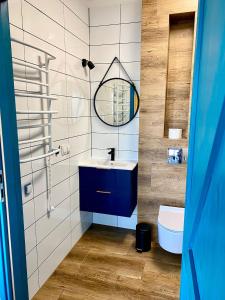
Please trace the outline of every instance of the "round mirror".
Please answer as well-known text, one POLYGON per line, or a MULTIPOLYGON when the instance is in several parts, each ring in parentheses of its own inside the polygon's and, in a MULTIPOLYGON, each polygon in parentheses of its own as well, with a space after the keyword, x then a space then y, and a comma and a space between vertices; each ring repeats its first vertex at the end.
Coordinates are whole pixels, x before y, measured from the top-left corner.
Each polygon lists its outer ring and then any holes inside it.
POLYGON ((137 91, 134 85, 128 81, 124 79, 116 78, 112 78, 101 83, 96 92, 94 98, 94 105, 95 111, 97 115, 102 121, 108 125, 118 127, 126 124, 130 122, 134 118, 138 111, 139 107, 139 96, 137 91))

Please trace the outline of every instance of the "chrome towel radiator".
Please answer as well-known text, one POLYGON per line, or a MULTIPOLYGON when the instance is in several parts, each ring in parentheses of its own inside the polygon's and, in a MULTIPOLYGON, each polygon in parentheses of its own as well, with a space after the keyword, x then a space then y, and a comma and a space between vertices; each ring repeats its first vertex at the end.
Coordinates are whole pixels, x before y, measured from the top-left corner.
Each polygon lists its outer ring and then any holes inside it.
POLYGON ((57 114, 57 111, 51 109, 52 105, 52 101, 57 101, 57 98, 52 96, 50 93, 49 80, 49 67, 50 61, 56 59, 56 57, 44 50, 40 48, 14 38, 12 38, 11 41, 18 44, 31 48, 39 53, 38 58, 39 65, 34 64, 18 59, 13 59, 14 78, 14 82, 26 83, 26 90, 15 90, 15 95, 18 102, 20 97, 30 99, 30 101, 42 101, 42 110, 17 110, 17 115, 29 115, 27 116, 35 115, 40 116, 34 121, 39 120, 43 123, 37 124, 30 124, 31 119, 28 117, 29 121, 29 125, 18 125, 18 130, 22 129, 43 128, 46 133, 42 137, 19 140, 19 145, 30 144, 32 147, 39 146, 41 142, 46 152, 44 154, 23 159, 20 159, 20 163, 26 163, 35 161, 45 159, 47 176, 47 211, 48 217, 54 208, 51 204, 52 179, 51 176, 51 156, 59 154, 60 150, 60 146, 55 149, 52 142, 52 118, 54 114, 57 114), (27 85, 38 86, 38 92, 35 92, 27 90, 27 85), (16 67, 20 68, 22 67, 26 70, 22 75, 15 72, 16 67), (28 78, 27 74, 33 74, 32 79, 28 78))

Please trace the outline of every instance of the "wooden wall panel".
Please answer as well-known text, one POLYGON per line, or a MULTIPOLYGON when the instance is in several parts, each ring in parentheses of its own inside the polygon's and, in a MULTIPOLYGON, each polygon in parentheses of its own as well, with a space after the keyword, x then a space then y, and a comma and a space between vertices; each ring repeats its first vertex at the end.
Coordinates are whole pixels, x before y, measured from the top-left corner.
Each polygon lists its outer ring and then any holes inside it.
POLYGON ((190 88, 191 81, 192 61, 193 48, 194 30, 194 15, 186 14, 180 14, 176 15, 170 15, 169 41, 168 52, 168 61, 167 84, 166 104, 165 113, 165 136, 168 136, 168 128, 183 128, 183 137, 187 138, 188 134, 189 116, 189 110, 190 88))
POLYGON ((166 163, 164 164, 154 163, 152 164, 151 175, 151 191, 158 194, 164 196, 162 197, 167 197, 168 194, 175 198, 180 194, 181 198, 185 192, 185 183, 186 169, 185 165, 179 166, 171 166, 166 163))
MULTIPOLYGON (((153 224, 154 234, 156 239, 156 226, 159 207, 160 204, 176 206, 184 206, 184 199, 186 180, 186 165, 173 166, 167 165, 167 147, 180 146, 186 149, 187 145, 187 140, 172 141, 164 137, 165 114, 167 87, 168 52, 169 40, 169 15, 190 12, 196 12, 197 8, 197 0, 143 0, 142 17, 141 77, 140 129, 139 160, 139 180, 138 203, 138 210, 139 222, 147 222, 153 224)), ((182 84, 177 84, 176 89, 186 97, 187 95, 187 87, 182 84)), ((176 91, 170 90, 167 95, 171 98, 176 91)))

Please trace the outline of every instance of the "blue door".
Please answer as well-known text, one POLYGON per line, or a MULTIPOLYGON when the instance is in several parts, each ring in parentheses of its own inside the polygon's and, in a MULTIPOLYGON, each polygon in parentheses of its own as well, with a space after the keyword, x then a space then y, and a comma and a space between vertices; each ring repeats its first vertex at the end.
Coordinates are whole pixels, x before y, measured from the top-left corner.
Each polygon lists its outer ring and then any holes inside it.
POLYGON ((186 207, 182 267, 181 292, 181 300, 199 299, 208 300, 225 300, 225 0, 200 0, 197 37, 197 45, 195 63, 190 139, 190 150, 188 170, 186 207))
POLYGON ((13 78, 12 59, 8 11, 8 0, 0 0, 0 133, 1 149, 0 147, 1 158, 0 171, 2 171, 0 184, 4 191, 0 191, 1 195, 0 202, 0 300, 6 300, 28 300, 28 292, 25 249, 24 230, 21 190, 19 162, 18 142, 16 116, 15 100, 13 78))

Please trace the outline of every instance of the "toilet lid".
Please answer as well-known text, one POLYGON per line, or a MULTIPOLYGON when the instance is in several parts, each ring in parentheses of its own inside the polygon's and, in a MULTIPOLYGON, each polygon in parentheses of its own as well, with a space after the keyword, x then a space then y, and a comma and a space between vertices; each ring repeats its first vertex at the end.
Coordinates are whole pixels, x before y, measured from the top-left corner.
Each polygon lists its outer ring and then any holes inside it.
POLYGON ((159 212, 158 223, 167 229, 174 231, 183 231, 184 225, 184 211, 170 211, 162 210, 159 212))

